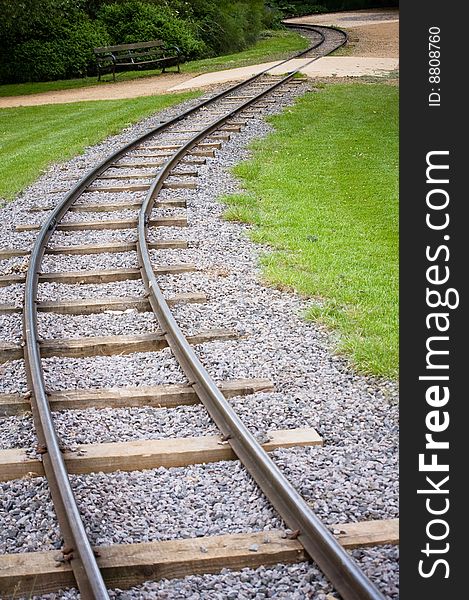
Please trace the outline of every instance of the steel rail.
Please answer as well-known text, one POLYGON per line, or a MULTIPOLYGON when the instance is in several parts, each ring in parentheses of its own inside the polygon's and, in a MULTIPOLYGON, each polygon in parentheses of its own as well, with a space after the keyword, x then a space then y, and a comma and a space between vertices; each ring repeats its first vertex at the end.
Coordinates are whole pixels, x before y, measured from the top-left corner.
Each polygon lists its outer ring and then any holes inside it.
MULTIPOLYGON (((37 291, 42 259, 48 243, 58 224, 70 207, 93 182, 114 162, 138 145, 203 108, 230 94, 240 88, 245 87, 274 68, 270 67, 246 80, 237 84, 183 112, 143 134, 113 153, 86 174, 66 195, 62 201, 50 214, 39 232, 31 252, 25 287, 23 316, 24 354, 31 399, 32 412, 45 471, 64 541, 63 554, 70 562, 83 599, 108 600, 109 596, 79 512, 61 451, 59 438, 55 429, 45 387, 44 375, 42 367, 37 318, 37 291)), ((325 35, 318 31, 321 37, 320 41, 291 58, 301 57, 325 42, 325 35)), ((297 71, 245 104, 250 104, 286 81, 297 71)), ((288 58, 275 65, 276 68, 292 59, 288 58)), ((238 109, 230 112, 225 121, 240 110, 238 109)), ((150 190, 156 189, 154 184, 150 190)))
POLYGON ((155 277, 147 242, 147 234, 149 218, 156 196, 162 188, 164 181, 173 169, 192 148, 230 118, 292 78, 299 70, 295 70, 277 83, 211 124, 190 139, 167 161, 148 191, 139 213, 137 248, 141 273, 149 295, 149 300, 167 342, 196 393, 232 449, 289 527, 298 532, 298 538, 308 554, 317 564, 345 600, 383 600, 382 595, 314 513, 250 432, 227 401, 187 341, 171 312, 155 277))
MULTIPOLYGON (((219 100, 240 88, 248 85, 271 69, 267 69, 243 82, 237 84, 204 101, 161 124, 135 139, 113 153, 92 169, 66 195, 63 200, 50 214, 39 232, 31 253, 25 286, 23 318, 24 354, 31 401, 32 413, 45 472, 62 534, 64 538, 64 553, 68 556, 83 599, 109 600, 108 594, 78 510, 66 467, 61 451, 58 436, 54 426, 46 391, 41 359, 37 318, 37 292, 41 263, 49 240, 59 223, 70 207, 93 182, 114 162, 138 145, 203 108, 219 100)), ((324 42, 324 35, 319 41, 307 50, 315 48, 324 42)), ((292 59, 285 59, 280 65, 292 59)))

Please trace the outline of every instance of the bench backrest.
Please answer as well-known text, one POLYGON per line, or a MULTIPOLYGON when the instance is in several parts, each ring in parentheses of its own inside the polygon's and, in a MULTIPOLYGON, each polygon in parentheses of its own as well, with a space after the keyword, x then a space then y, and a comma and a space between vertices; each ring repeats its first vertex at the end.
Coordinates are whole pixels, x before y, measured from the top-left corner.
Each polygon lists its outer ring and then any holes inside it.
POLYGON ((121 52, 132 50, 140 50, 153 48, 160 47, 164 46, 164 42, 160 40, 154 40, 152 41, 110 46, 94 48, 95 54, 121 52))

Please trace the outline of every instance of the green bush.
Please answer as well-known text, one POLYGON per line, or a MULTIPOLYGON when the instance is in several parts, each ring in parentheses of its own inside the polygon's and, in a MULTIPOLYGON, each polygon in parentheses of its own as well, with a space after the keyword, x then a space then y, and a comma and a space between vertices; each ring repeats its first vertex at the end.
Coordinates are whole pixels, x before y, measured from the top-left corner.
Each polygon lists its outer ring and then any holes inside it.
POLYGON ((0 65, 0 82, 43 81, 86 75, 87 70, 94 71, 95 63, 93 48, 110 43, 110 37, 100 23, 92 21, 85 12, 78 8, 80 1, 64 0, 32 0, 28 8, 25 3, 17 3, 14 10, 6 11, 5 18, 0 24, 0 44, 3 50, 0 65))
POLYGON ((65 78, 67 74, 66 67, 66 62, 60 48, 60 42, 35 40, 31 40, 18 45, 15 50, 15 57, 10 65, 12 78, 17 79, 23 79, 31 81, 37 81, 61 79, 65 78))
POLYGON ((84 19, 84 20, 75 24, 63 23, 61 38, 48 41, 33 39, 22 43, 16 46, 14 58, 10 63, 11 79, 33 81, 42 81, 84 76, 95 68, 94 47, 109 44, 110 39, 107 33, 102 27, 84 19))
POLYGON ((270 12, 265 9, 264 0, 253 0, 249 1, 243 0, 228 2, 224 0, 192 0, 191 5, 192 16, 195 20, 201 36, 213 55, 226 54, 242 50, 255 42, 260 32, 267 27, 270 12))
POLYGON ((111 39, 114 44, 128 43, 160 39, 170 45, 177 45, 182 51, 186 58, 198 58, 208 53, 205 43, 197 36, 197 29, 194 24, 179 17, 177 13, 167 6, 151 4, 137 0, 131 0, 122 3, 104 4, 97 14, 97 19, 106 29, 111 39))

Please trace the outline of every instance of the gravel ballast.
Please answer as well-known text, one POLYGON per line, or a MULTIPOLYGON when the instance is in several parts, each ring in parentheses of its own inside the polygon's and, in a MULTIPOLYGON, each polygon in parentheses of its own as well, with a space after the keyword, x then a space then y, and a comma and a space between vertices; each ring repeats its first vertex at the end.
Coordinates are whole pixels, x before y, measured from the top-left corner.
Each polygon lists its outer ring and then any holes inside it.
POLYGON ((107 387, 119 387, 144 385, 149 386, 173 383, 186 383, 186 379, 176 360, 171 354, 167 347, 157 352, 136 353, 109 357, 101 356, 82 358, 68 358, 54 357, 43 359, 43 367, 46 374, 46 382, 48 390, 80 389, 107 387))
MULTIPOLYGON (((220 434, 218 430, 202 405, 191 405, 172 408, 140 408, 71 410, 55 412, 53 416, 56 429, 65 447, 71 447, 77 444, 120 442, 143 439, 159 439, 171 437, 185 437, 220 434)), ((279 428, 288 429, 311 427, 317 426, 317 412, 306 400, 293 395, 264 392, 230 399, 231 404, 246 425, 258 436, 260 441, 268 437, 268 432, 279 428)), ((26 414, 8 418, 8 429, 0 440, 0 449, 8 449, 13 447, 33 449, 37 442, 33 430, 31 415, 26 414)))
MULTIPOLYGON (((93 544, 132 543, 268 530, 285 526, 257 486, 238 461, 221 462, 127 473, 121 472, 71 476, 74 492, 93 544)), ((332 525, 339 522, 367 520, 379 518, 384 504, 392 517, 397 515, 397 486, 389 485, 382 473, 381 452, 358 447, 354 448, 356 459, 351 460, 351 449, 308 447, 294 450, 288 458, 286 450, 276 450, 273 456, 280 468, 284 472, 325 524, 332 525), (372 486, 362 480, 375 478, 372 486), (363 461, 367 466, 366 472, 358 461, 363 461), (311 471, 313 465, 317 472, 312 476, 311 471), (294 458, 294 467, 290 464, 294 458)), ((51 542, 49 525, 32 512, 27 517, 35 536, 35 549, 50 550, 60 538, 57 527, 51 542)), ((5 499, 12 509, 40 485, 34 480, 2 484, 5 499), (22 494, 13 495, 12 491, 21 489, 22 494)), ((4 530, 17 525, 17 517, 8 513, 2 520, 4 530)), ((12 552, 16 547, 16 540, 11 540, 3 550, 12 552)), ((52 506, 48 497, 44 496, 42 500, 52 506)))
MULTIPOLYGON (((328 333, 301 318, 310 303, 295 295, 262 286, 258 265, 261 248, 248 240, 249 227, 221 220, 224 207, 216 200, 220 195, 239 191, 239 185, 226 170, 249 155, 245 145, 270 131, 270 126, 255 117, 218 152, 216 160, 208 158, 206 165, 198 166, 197 190, 163 190, 160 198, 186 199, 189 228, 159 227, 150 229, 149 242, 169 237, 189 240, 189 249, 150 251, 153 264, 196 263, 198 272, 157 277, 167 298, 181 292, 202 291, 209 295, 209 305, 177 305, 172 311, 186 334, 214 327, 232 328, 243 337, 237 341, 205 343, 195 350, 215 380, 249 377, 271 378, 277 391, 230 400, 250 428, 261 436, 269 429, 314 426, 324 438, 325 448, 297 448, 273 452, 274 460, 327 524, 397 517, 397 390, 395 384, 353 374, 344 360, 333 355, 328 333)), ((265 530, 283 525, 238 461, 180 468, 71 477, 93 543, 122 543, 265 530)), ((113 591, 114 598, 218 598, 234 589, 240 598, 320 598, 330 589, 312 565, 304 563, 145 584, 130 591, 113 591)), ((217 432, 201 405, 171 409, 95 409, 58 413, 53 417, 65 446, 82 443, 208 434, 217 432)), ((56 390, 187 382, 168 350, 158 352, 84 359, 52 358, 43 360, 47 387, 56 390)), ((1 539, 0 552, 20 552, 58 548, 61 542, 43 478, 1 483, 5 500, 0 525, 7 534, 1 539)), ((63 185, 62 174, 81 174, 123 142, 131 139, 161 118, 161 113, 70 160, 68 169, 56 166, 2 211, 2 235, 4 245, 27 249, 36 233, 14 233, 10 226, 22 222, 39 222, 47 213, 21 213, 22 208, 52 201, 48 191, 63 185)), ((133 312, 120 315, 63 316, 58 319, 47 313, 40 315, 41 335, 48 338, 155 331, 156 323, 150 314, 133 312)), ((81 286, 46 284, 39 285, 40 301, 144 294, 141 282, 129 281, 110 284, 81 286)), ((360 562, 389 598, 397 597, 396 547, 354 551, 360 562)), ((135 267, 136 252, 103 255, 45 256, 44 271, 135 267)), ((98 234, 94 231, 56 232, 50 246, 136 240, 136 230, 107 230, 98 234)), ((5 432, 1 447, 33 447, 35 442, 30 415, 3 419, 5 432)), ((27 391, 23 360, 2 364, 1 393, 27 391)), ((1 316, 2 341, 18 340, 21 333, 20 315, 1 316)), ((134 210, 123 213, 72 213, 67 219, 72 221, 135 216, 134 210)), ((20 304, 23 285, 0 288, 2 301, 20 304)), ((155 208, 152 216, 174 215, 182 212, 155 208)), ((169 143, 182 136, 167 134, 162 138, 169 143)), ((4 261, 7 269, 25 259, 4 261)), ((266 115, 279 109, 280 103, 263 111, 266 115)), ((72 590, 56 597, 76 598, 72 590)), ((126 194, 125 198, 140 199, 142 194, 126 194)), ((103 194, 87 194, 86 202, 103 194)), ((288 92, 292 99, 302 86, 288 92)))

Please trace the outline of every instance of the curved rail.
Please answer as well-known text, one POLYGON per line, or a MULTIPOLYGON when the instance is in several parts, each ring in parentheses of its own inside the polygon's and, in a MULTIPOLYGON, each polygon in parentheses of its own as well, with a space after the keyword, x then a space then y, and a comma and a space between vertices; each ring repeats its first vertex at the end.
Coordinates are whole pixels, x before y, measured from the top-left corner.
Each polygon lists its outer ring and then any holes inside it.
POLYGON ((187 341, 171 312, 155 277, 146 240, 148 220, 156 197, 169 173, 193 147, 231 117, 294 76, 298 71, 296 70, 254 99, 246 102, 228 115, 222 117, 195 135, 178 150, 165 165, 149 189, 139 214, 137 250, 141 263, 141 273, 149 294, 149 300, 168 343, 194 390, 237 456, 290 528, 299 531, 298 539, 312 558, 345 599, 358 600, 375 600, 383 598, 381 594, 332 535, 290 483, 239 418, 206 370, 187 341))
MULTIPOLYGON (((251 99, 214 122, 189 140, 166 162, 149 189, 139 214, 137 250, 141 261, 142 277, 150 293, 149 300, 172 349, 198 395, 222 432, 228 439, 234 450, 280 514, 291 527, 300 531, 299 538, 308 552, 345 598, 377 599, 382 597, 285 478, 232 410, 188 344, 171 314, 153 273, 146 241, 148 219, 155 197, 171 170, 192 147, 230 118, 292 78, 299 71, 295 70, 251 99)), ((23 319, 26 371, 31 392, 31 405, 46 474, 65 543, 63 553, 71 563, 82 599, 108 600, 109 596, 80 516, 61 451, 47 398, 41 360, 37 320, 37 292, 40 267, 47 244, 57 225, 73 203, 113 162, 144 141, 204 107, 249 84, 270 71, 271 67, 245 81, 235 85, 158 126, 127 144, 92 169, 65 197, 49 216, 39 233, 31 253, 25 288, 23 319)), ((302 56, 325 43, 325 34, 316 28, 321 37, 317 43, 292 58, 302 56)), ((276 67, 288 62, 290 58, 277 63, 276 67)), ((345 33, 343 40, 337 47, 347 42, 345 33)))
MULTIPOLYGON (((23 318, 24 352, 26 370, 31 396, 31 404, 35 428, 37 433, 39 450, 42 454, 45 473, 50 486, 51 494, 64 540, 64 554, 68 557, 83 598, 92 598, 98 600, 107 600, 109 597, 77 507, 55 429, 46 393, 40 353, 36 300, 40 267, 47 244, 57 225, 71 206, 92 183, 114 162, 136 146, 194 113, 242 87, 254 81, 271 69, 267 69, 245 81, 235 85, 207 100, 202 102, 140 136, 113 153, 95 167, 67 193, 63 200, 51 213, 40 230, 31 253, 25 287, 23 318)), ((324 34, 321 39, 302 54, 321 45, 324 41, 324 34)), ((291 59, 285 59, 280 65, 291 59)))

